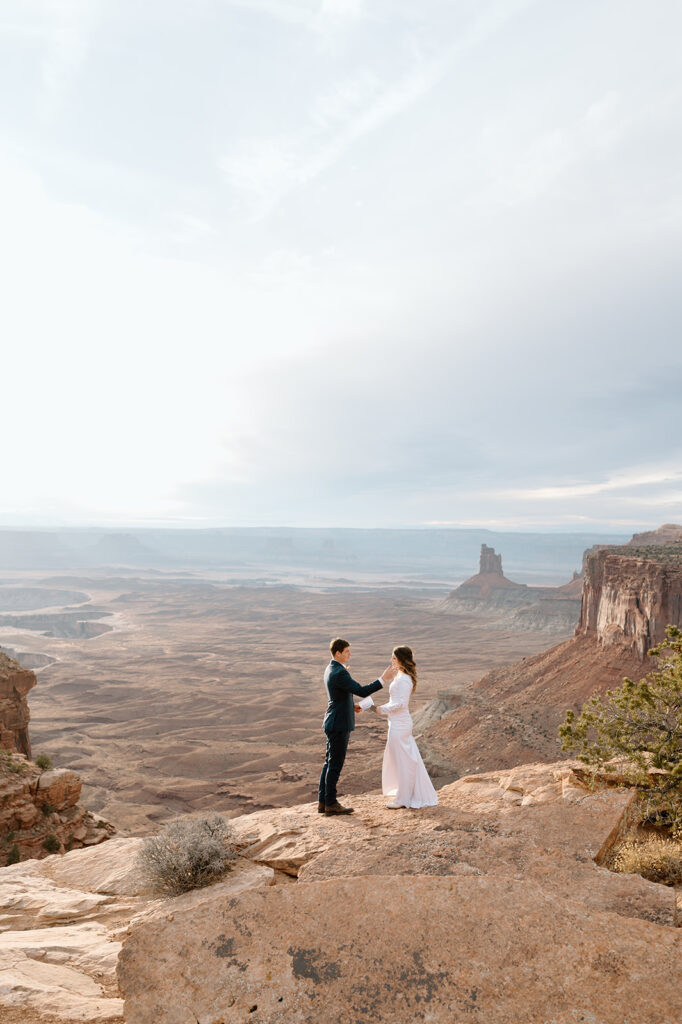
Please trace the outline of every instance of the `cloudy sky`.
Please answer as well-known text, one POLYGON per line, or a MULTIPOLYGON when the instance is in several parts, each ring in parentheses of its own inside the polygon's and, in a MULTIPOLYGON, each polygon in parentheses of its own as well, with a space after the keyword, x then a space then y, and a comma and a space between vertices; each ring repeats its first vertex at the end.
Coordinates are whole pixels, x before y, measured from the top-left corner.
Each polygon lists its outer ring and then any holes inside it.
POLYGON ((629 529, 682 520, 682 80, 679 57, 682 6, 671 0, 280 0, 0 0, 0 321, 2 346, 0 525, 115 524, 400 526, 442 523, 525 529, 629 529))

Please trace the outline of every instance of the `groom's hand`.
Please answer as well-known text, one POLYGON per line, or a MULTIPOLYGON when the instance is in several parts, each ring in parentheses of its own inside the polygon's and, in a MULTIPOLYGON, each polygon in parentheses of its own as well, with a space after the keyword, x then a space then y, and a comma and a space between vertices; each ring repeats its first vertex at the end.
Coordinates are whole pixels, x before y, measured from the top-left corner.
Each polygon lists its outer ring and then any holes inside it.
POLYGON ((395 678, 397 671, 390 663, 382 674, 381 679, 382 682, 387 683, 391 682, 395 678))
POLYGON ((354 703, 354 710, 356 714, 361 713, 363 709, 361 708, 359 704, 354 703))

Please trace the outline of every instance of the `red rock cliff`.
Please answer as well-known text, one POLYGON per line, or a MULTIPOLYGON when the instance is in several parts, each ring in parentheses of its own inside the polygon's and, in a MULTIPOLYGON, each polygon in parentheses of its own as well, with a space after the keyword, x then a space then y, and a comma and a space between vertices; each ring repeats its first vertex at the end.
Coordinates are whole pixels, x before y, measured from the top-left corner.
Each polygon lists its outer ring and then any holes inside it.
POLYGON ((644 659, 647 651, 665 637, 665 627, 669 624, 682 625, 682 564, 676 560, 658 560, 626 555, 627 547, 617 551, 604 549, 586 554, 581 613, 576 635, 594 636, 602 646, 616 645, 628 648, 644 659))
POLYGON ((30 716, 26 696, 28 692, 36 683, 36 675, 31 671, 24 668, 17 662, 0 652, 0 749, 19 752, 30 758, 31 754, 28 727, 30 716))

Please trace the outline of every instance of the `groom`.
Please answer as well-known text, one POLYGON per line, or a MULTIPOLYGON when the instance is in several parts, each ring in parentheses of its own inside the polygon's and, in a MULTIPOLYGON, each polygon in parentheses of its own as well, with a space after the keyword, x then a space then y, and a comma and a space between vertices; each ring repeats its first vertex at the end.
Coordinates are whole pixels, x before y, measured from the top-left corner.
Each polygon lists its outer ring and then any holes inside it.
POLYGON ((361 708, 353 703, 352 695, 366 697, 377 691, 396 674, 390 665, 381 677, 366 686, 362 686, 352 679, 346 667, 350 660, 350 645, 345 639, 337 638, 330 643, 331 661, 325 671, 324 680, 329 699, 323 725, 327 740, 326 758, 320 777, 318 796, 318 812, 328 816, 353 813, 353 808, 341 805, 337 799, 337 784, 344 762, 351 731, 355 729, 354 716, 361 708))

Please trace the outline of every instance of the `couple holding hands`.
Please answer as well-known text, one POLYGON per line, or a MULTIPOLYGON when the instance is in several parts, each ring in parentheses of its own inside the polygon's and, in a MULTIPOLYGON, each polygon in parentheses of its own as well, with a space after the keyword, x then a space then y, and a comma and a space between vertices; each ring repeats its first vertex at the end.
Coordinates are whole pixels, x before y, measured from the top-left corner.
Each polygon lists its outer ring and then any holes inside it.
POLYGON ((355 727, 355 714, 368 709, 388 719, 388 734, 382 766, 382 790, 389 808, 419 808, 438 804, 438 798, 427 772, 412 733, 412 719, 409 712, 409 699, 417 684, 417 671, 411 648, 404 646, 394 648, 390 664, 379 679, 366 686, 359 685, 351 676, 347 668, 351 656, 350 643, 338 637, 330 643, 331 660, 323 676, 329 699, 323 725, 327 740, 326 759, 321 772, 318 795, 318 811, 328 816, 350 814, 354 809, 340 805, 337 799, 337 784, 344 762, 350 736, 355 727), (390 682, 388 703, 376 706, 370 696, 390 682), (358 704, 353 702, 353 694, 365 699, 358 704))

